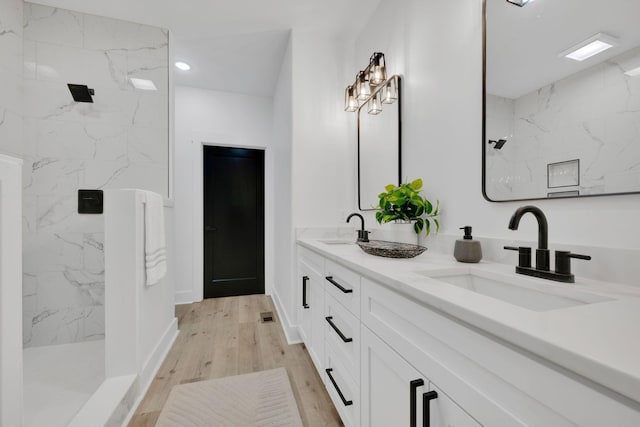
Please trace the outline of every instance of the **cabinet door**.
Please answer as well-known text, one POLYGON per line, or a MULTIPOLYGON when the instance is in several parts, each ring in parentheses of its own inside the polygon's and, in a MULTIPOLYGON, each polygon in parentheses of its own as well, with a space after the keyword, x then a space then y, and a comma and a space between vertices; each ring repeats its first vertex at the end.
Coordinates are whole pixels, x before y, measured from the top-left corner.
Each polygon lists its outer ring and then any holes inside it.
POLYGON ((308 348, 311 344, 312 332, 312 317, 310 300, 311 298, 310 292, 311 268, 303 262, 298 262, 298 271, 299 273, 297 278, 300 288, 299 292, 300 298, 297 305, 298 311, 299 324, 298 329, 302 340, 308 348))
POLYGON ((428 416, 429 421, 422 424, 431 427, 480 427, 481 425, 472 418, 439 389, 430 383, 430 391, 436 391, 437 397, 432 400, 425 402, 420 397, 421 405, 429 405, 429 408, 423 408, 425 416, 428 416))
POLYGON ((366 327, 362 326, 361 331, 362 353, 361 376, 361 393, 362 425, 371 427, 406 426, 416 427, 422 424, 422 396, 427 390, 427 383, 420 373, 366 327))

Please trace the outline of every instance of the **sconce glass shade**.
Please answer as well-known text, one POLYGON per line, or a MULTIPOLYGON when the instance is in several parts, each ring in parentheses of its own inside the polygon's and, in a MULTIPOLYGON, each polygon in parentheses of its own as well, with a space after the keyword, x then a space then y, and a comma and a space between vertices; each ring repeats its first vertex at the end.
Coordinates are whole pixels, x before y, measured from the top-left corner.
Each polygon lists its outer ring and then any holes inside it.
POLYGON ((355 92, 354 87, 351 85, 345 89, 345 111, 350 112, 354 112, 358 110, 359 104, 355 96, 355 92))
POLYGON ((366 100, 371 95, 371 91, 369 83, 363 70, 358 73, 356 81, 356 96, 357 100, 362 101, 366 100))
POLYGON ((397 93, 396 80, 392 78, 382 89, 382 103, 387 104, 391 104, 395 102, 398 98, 397 93))
POLYGON ((370 60, 369 71, 369 81, 372 86, 377 86, 383 83, 386 79, 386 67, 384 58, 384 54, 377 52, 372 55, 370 60))
POLYGON ((381 113, 382 111, 382 104, 379 98, 377 93, 376 95, 372 97, 369 101, 368 106, 368 113, 372 115, 376 115, 381 113))

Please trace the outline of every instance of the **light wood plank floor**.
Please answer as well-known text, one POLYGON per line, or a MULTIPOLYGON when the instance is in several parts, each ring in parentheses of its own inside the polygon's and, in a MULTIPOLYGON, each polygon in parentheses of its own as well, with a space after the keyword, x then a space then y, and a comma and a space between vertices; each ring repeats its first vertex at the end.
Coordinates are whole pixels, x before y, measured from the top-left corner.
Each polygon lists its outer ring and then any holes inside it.
POLYGON ((175 385, 281 367, 286 367, 304 426, 342 426, 340 419, 303 344, 288 346, 270 296, 261 295, 209 299, 198 303, 175 306, 180 333, 128 426, 154 426, 171 389, 175 385), (274 312, 275 322, 261 323, 260 312, 274 312))

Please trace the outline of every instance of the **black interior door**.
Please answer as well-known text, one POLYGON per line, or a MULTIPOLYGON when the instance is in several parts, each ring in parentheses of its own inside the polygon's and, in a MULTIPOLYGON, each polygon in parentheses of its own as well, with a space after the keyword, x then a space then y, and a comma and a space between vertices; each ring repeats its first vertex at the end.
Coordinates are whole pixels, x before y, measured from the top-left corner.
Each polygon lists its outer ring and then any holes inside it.
POLYGON ((204 146, 204 298, 256 294, 264 294, 264 151, 258 150, 204 146))

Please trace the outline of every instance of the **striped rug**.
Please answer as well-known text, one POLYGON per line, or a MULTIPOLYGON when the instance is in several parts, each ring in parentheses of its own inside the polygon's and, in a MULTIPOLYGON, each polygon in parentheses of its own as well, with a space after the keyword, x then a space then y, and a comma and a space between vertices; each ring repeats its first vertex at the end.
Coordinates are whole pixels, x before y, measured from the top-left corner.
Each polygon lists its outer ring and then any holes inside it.
POLYGON ((155 427, 200 427, 217 426, 224 427, 283 426, 302 427, 302 423, 285 367, 271 370, 174 386, 157 422, 155 427))

